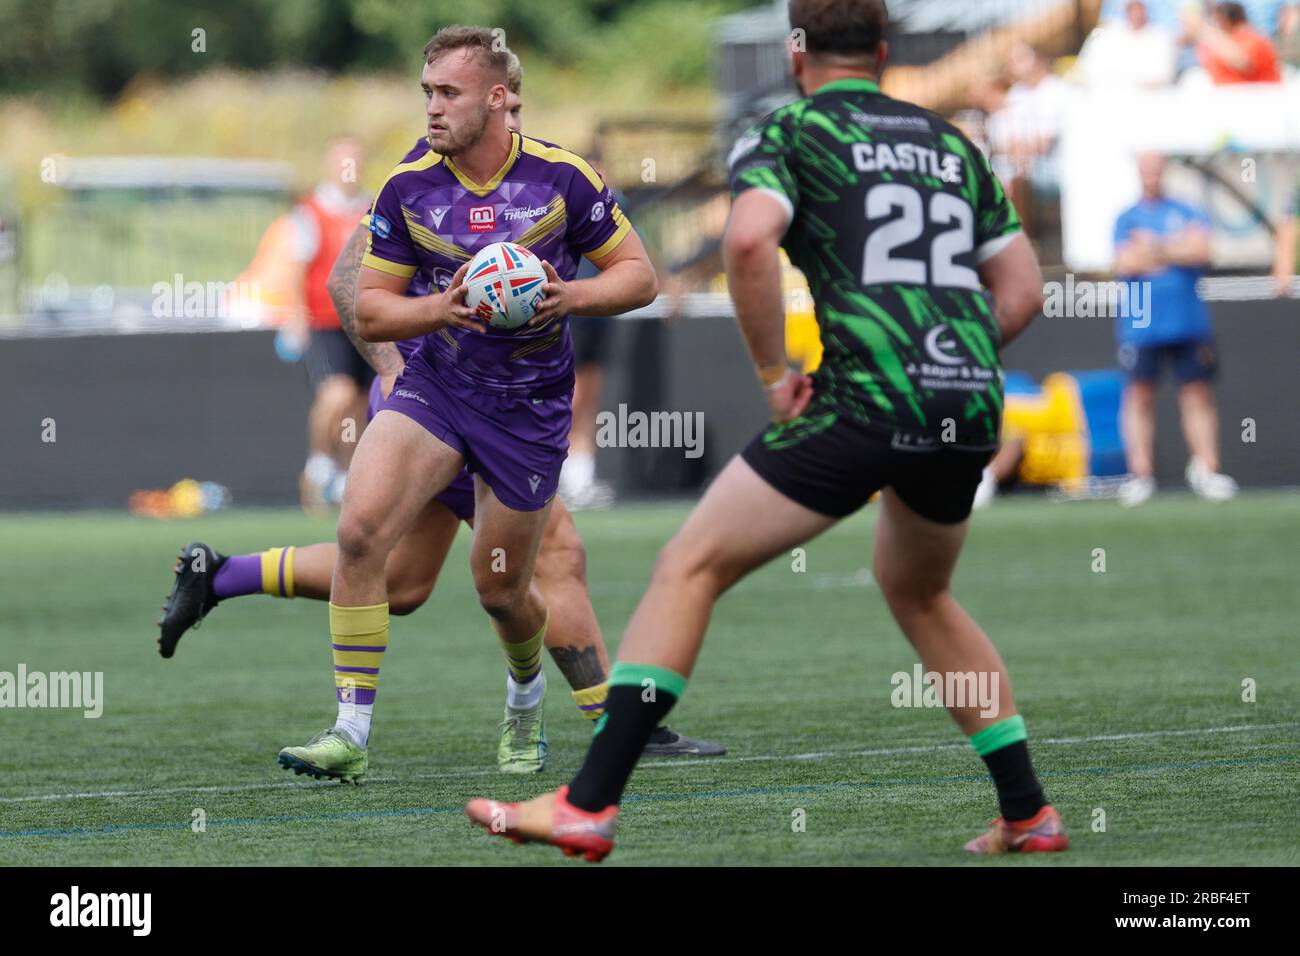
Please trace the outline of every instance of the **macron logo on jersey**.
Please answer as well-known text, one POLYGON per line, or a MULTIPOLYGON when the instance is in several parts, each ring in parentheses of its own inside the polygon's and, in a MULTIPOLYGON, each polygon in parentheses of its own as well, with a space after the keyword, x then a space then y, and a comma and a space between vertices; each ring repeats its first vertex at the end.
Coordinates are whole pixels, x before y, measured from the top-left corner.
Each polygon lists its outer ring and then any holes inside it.
POLYGON ((448 207, 439 207, 431 210, 430 215, 435 228, 440 228, 445 217, 448 207))
POLYGON ((496 230, 495 207, 490 205, 470 207, 468 211, 469 232, 490 232, 496 230))

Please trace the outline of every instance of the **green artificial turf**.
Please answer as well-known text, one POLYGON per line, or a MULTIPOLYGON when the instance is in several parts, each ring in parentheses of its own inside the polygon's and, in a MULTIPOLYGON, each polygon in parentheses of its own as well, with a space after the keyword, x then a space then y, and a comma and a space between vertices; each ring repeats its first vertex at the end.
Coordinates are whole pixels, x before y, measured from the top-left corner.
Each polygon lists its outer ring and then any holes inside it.
MULTIPOLYGON (((651 760, 632 779, 611 864, 1124 865, 1300 863, 1300 657, 1296 623, 1300 494, 1270 491, 1216 507, 1175 493, 1128 512, 1111 502, 1059 503, 1032 497, 1007 499, 976 515, 954 590, 1003 651, 1028 728, 1034 763, 1074 842, 1066 855, 974 860, 960 846, 997 814, 994 794, 981 763, 943 711, 891 706, 891 674, 911 670, 915 658, 884 607, 870 575, 873 508, 809 545, 803 573, 781 559, 739 585, 717 608, 702 657, 672 726, 729 745, 726 758, 651 760), (1254 703, 1241 699, 1247 678, 1256 686, 1254 703)), ((157 655, 155 619, 179 545, 199 538, 228 553, 332 539, 333 523, 285 511, 232 511, 169 524, 111 514, 0 516, 0 671, 103 671, 104 713, 94 720, 74 710, 0 709, 0 860, 7 864, 579 864, 548 847, 516 847, 468 827, 461 810, 469 797, 523 798, 565 782, 581 760, 591 726, 577 714, 560 673, 548 662, 551 766, 537 778, 500 777, 493 761, 504 690, 502 655, 476 600, 467 567, 468 535, 462 532, 430 604, 409 617, 395 618, 377 705, 368 782, 360 788, 313 782, 279 769, 275 753, 331 724, 335 708, 325 605, 252 596, 223 603, 167 662, 157 655)), ((576 517, 590 554, 591 597, 613 646, 647 580, 656 551, 686 515, 685 506, 622 506, 576 517)))

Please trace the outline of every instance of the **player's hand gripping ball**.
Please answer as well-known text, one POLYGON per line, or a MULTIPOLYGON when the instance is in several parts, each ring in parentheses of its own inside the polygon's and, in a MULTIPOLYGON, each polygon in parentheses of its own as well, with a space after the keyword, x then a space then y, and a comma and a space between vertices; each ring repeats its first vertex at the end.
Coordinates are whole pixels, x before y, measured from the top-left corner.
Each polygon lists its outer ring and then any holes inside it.
POLYGON ((500 329, 516 329, 528 322, 545 296, 542 288, 547 280, 541 261, 528 248, 509 242, 498 242, 485 247, 473 257, 463 280, 467 288, 466 305, 475 311, 479 318, 500 329))

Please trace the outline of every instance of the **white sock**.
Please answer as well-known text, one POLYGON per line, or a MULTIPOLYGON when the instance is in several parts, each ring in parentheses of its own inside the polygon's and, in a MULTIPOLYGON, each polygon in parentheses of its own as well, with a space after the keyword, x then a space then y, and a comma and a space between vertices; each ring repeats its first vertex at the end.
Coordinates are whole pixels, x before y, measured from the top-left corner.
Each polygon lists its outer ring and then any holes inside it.
POLYGON ((996 496, 998 488, 996 476, 991 467, 986 467, 982 474, 982 479, 976 490, 973 501, 973 507, 978 509, 988 506, 996 496))
POLYGON ((338 714, 334 729, 345 734, 358 746, 363 748, 367 747, 373 715, 374 704, 358 704, 340 701, 338 707, 338 714))
POLYGON ((539 669, 537 676, 525 684, 520 684, 516 682, 511 674, 507 673, 507 707, 512 710, 534 710, 541 704, 545 693, 546 682, 544 671, 539 669))
POLYGON ((322 452, 317 452, 310 455, 304 467, 304 472, 308 480, 318 487, 323 487, 332 479, 336 472, 336 465, 330 455, 322 452))
POLYGON ((566 493, 572 494, 586 489, 592 482, 595 476, 595 469, 594 456, 588 453, 571 453, 562 466, 561 484, 566 493))
POLYGON ((348 473, 342 470, 336 470, 333 476, 324 490, 324 496, 327 502, 334 505, 341 505, 344 496, 348 473))

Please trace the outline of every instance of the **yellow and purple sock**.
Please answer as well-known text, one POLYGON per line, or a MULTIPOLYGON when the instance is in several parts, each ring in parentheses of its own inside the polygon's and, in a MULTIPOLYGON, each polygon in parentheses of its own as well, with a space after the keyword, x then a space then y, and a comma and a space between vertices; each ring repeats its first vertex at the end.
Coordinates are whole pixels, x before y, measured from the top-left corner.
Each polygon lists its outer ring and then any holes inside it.
POLYGON ((279 548, 271 548, 259 553, 229 556, 213 576, 213 589, 219 599, 256 594, 264 594, 288 598, 294 597, 294 546, 279 548))
POLYGON ((361 747, 367 746, 381 663, 389 639, 389 607, 387 603, 370 606, 342 607, 330 602, 329 609, 338 713, 335 728, 346 733, 361 747))
POLYGON ((598 684, 571 692, 574 700, 583 715, 594 722, 604 715, 609 688, 609 681, 605 680, 598 684))
POLYGON ((509 643, 498 635, 502 647, 505 653, 510 676, 515 683, 521 685, 529 683, 541 673, 542 652, 549 619, 549 609, 540 628, 532 637, 521 643, 509 643))

